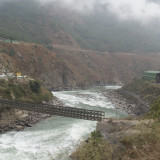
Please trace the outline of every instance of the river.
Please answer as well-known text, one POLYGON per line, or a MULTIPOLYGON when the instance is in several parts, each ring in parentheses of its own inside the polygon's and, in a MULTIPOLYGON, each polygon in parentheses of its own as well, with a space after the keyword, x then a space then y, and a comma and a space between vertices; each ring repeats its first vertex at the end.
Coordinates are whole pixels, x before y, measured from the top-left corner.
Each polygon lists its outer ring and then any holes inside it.
MULTIPOLYGON (((94 131, 96 127, 96 122, 84 120, 69 118, 65 117, 53 116, 37 124, 30 128, 27 128, 23 131, 18 132, 16 131, 11 131, 0 135, 0 160, 69 160, 68 156, 69 156, 74 149, 81 141, 86 139, 90 134, 90 132, 94 131)), ((67 105, 73 107, 81 108, 92 109, 103 111, 105 111, 105 117, 125 117, 126 113, 120 110, 116 110, 114 105, 110 101, 108 98, 104 97, 101 93, 102 91, 106 91, 110 89, 118 89, 118 86, 106 86, 102 87, 96 87, 88 90, 68 91, 54 92, 52 93, 67 105)))

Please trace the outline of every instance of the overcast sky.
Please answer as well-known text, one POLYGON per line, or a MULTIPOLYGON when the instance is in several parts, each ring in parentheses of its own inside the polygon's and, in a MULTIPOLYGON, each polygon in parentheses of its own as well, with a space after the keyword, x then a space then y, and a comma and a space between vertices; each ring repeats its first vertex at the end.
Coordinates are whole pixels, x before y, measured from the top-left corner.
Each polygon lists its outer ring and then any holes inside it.
POLYGON ((141 21, 145 21, 145 22, 149 21, 154 18, 160 18, 160 4, 158 3, 153 2, 146 0, 103 0, 107 2, 103 2, 109 4, 109 9, 112 13, 116 14, 119 18, 123 20, 127 19, 131 19, 132 18, 141 21))
MULTIPOLYGON (((133 20, 131 19, 137 20, 142 23, 147 23, 154 19, 159 19, 160 21, 160 0, 38 0, 41 1, 43 3, 49 2, 54 3, 55 1, 65 6, 66 7, 82 12, 90 12, 94 11, 95 6, 99 4, 107 6, 108 10, 115 15, 121 20, 133 20)), ((6 0, 0 0, 0 2, 4 1, 8 1, 6 0)), ((12 0, 7 0, 10 1, 14 1, 12 0)))
MULTIPOLYGON (((63 4, 64 4, 70 8, 80 11, 86 12, 87 11, 93 11, 94 7, 98 4, 106 5, 109 11, 117 16, 121 20, 135 19, 134 20, 142 21, 145 23, 146 23, 155 18, 159 18, 160 20, 160 3, 157 2, 158 0, 40 0, 40 1, 44 2, 48 1, 47 2, 57 1, 63 4)), ((159 1, 160 2, 160 0, 159 1)))

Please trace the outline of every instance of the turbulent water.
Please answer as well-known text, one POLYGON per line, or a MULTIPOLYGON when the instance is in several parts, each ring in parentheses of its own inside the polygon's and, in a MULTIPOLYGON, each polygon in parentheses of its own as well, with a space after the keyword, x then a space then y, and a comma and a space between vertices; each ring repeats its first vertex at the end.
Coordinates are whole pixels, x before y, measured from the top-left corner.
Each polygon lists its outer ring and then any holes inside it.
MULTIPOLYGON (((88 137, 90 133, 94 130, 96 126, 96 122, 76 119, 63 117, 55 116, 45 120, 31 128, 27 128, 23 131, 19 132, 15 131, 8 132, 0 135, 0 160, 54 160, 52 159, 59 160, 68 160, 69 155, 80 142, 88 137)), ((98 87, 90 90, 54 92, 52 93, 56 96, 61 100, 67 105, 73 107, 91 109, 105 111, 105 117, 121 117, 126 116, 126 113, 115 109, 115 106, 105 97, 101 93, 101 91, 112 89, 117 89, 119 86, 107 86, 105 87, 98 87)))

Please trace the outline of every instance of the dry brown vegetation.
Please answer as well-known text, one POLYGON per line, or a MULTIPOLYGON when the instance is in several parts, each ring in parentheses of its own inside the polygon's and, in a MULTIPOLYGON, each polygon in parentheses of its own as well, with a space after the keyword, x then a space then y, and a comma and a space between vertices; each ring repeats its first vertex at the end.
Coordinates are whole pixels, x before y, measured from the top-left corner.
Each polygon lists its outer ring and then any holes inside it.
POLYGON ((160 138, 159 131, 160 133, 160 128, 159 124, 150 124, 146 126, 138 126, 138 128, 140 132, 136 134, 133 136, 124 136, 122 140, 121 141, 125 148, 124 152, 122 156, 122 159, 126 160, 130 159, 144 160, 159 160, 160 158, 160 138))
POLYGON ((135 77, 140 76, 142 75, 143 71, 152 69, 154 70, 158 70, 159 66, 158 65, 160 60, 160 56, 158 55, 141 55, 129 53, 112 53, 89 51, 78 51, 74 50, 74 51, 70 50, 54 49, 55 53, 57 53, 58 56, 62 58, 76 76, 79 81, 79 78, 81 82, 86 82, 95 84, 95 82, 103 84, 108 83, 108 84, 112 84, 116 83, 117 84, 126 83, 130 81, 135 77))
POLYGON ((43 46, 40 45, 24 43, 20 44, 10 44, 0 43, 0 49, 1 55, 0 63, 4 64, 3 63, 11 69, 12 68, 23 73, 32 76, 30 77, 41 79, 44 85, 51 89, 59 87, 68 87, 73 86, 85 87, 93 85, 116 84, 120 84, 125 83, 129 81, 136 76, 141 75, 144 70, 149 70, 151 69, 158 70, 160 58, 160 55, 140 55, 128 53, 117 53, 97 52, 84 50, 73 48, 69 49, 69 50, 64 47, 57 48, 53 48, 53 50, 49 50, 43 46))
POLYGON ((35 79, 41 79, 43 83, 43 85, 48 87, 49 88, 53 88, 58 86, 71 85, 70 83, 74 83, 74 77, 73 75, 64 62, 58 58, 57 57, 52 51, 52 53, 47 49, 44 47, 40 45, 30 44, 21 44, 17 45, 0 43, 0 49, 2 53, 1 52, 0 58, 1 56, 0 63, 3 64, 7 69, 7 65, 10 69, 10 70, 14 70, 30 76, 35 79), (12 48, 13 48, 15 52, 13 56, 9 55, 11 47, 12 48))
POLYGON ((134 130, 138 131, 133 134, 129 135, 124 135, 120 140, 119 138, 120 145, 114 144, 102 139, 103 140, 97 140, 97 138, 96 137, 92 138, 87 142, 89 143, 84 143, 71 155, 72 159, 77 160, 159 160, 160 158, 160 134, 159 136, 160 129, 160 125, 157 123, 150 123, 148 124, 142 125, 140 124, 133 128, 133 132, 134 130))

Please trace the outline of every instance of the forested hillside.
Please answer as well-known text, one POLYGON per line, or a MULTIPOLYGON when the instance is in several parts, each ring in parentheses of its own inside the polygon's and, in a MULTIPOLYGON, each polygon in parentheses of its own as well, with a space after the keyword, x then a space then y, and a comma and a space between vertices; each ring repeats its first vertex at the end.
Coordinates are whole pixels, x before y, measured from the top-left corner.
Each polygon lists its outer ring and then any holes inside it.
POLYGON ((89 49, 103 51, 116 52, 127 52, 143 53, 160 52, 160 46, 159 44, 160 38, 159 34, 160 32, 159 28, 160 24, 157 20, 145 25, 140 24, 136 21, 121 21, 117 19, 114 15, 109 12, 106 6, 97 5, 92 13, 85 13, 79 12, 63 7, 59 4, 55 2, 48 3, 43 5, 37 0, 29 0, 25 1, 17 0, 12 1, 5 1, 1 2, 0 7, 0 36, 7 38, 10 38, 22 41, 34 42, 41 43, 45 45, 52 45, 57 44, 75 47, 80 47, 84 49, 89 49))

